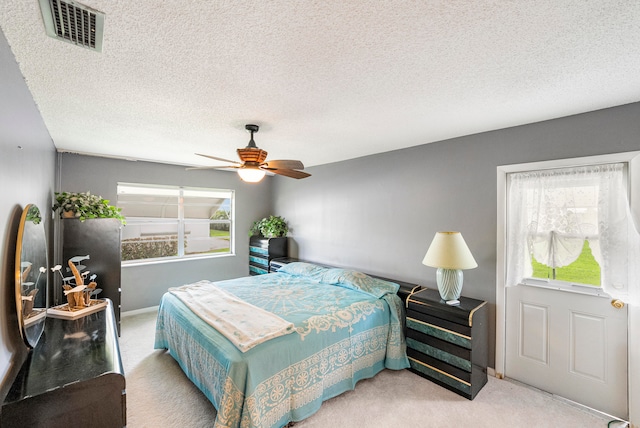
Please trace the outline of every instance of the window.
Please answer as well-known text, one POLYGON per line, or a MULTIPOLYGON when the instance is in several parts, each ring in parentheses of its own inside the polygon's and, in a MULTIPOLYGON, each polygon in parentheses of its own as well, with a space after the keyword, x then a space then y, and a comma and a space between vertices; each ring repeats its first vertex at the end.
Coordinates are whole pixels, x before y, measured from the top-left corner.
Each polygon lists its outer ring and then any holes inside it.
POLYGON ((527 243, 531 267, 531 277, 535 278, 566 281, 571 283, 600 286, 601 282, 599 236, 598 232, 599 210, 598 200, 600 179, 606 180, 601 169, 567 168, 553 170, 526 172, 511 175, 512 188, 521 195, 513 194, 514 202, 520 204, 525 203, 525 210, 520 215, 526 216, 527 243))
POLYGON ((627 191, 627 163, 609 164, 512 173, 508 175, 507 218, 507 287, 522 282, 546 281, 560 287, 578 285, 600 288, 610 294, 627 296, 629 280, 627 273, 630 260, 634 260, 638 239, 631 219, 627 191))
POLYGON ((231 253, 233 249, 233 218, 234 192, 229 190, 119 183, 117 204, 128 222, 122 233, 121 252, 121 261, 161 260, 231 253))

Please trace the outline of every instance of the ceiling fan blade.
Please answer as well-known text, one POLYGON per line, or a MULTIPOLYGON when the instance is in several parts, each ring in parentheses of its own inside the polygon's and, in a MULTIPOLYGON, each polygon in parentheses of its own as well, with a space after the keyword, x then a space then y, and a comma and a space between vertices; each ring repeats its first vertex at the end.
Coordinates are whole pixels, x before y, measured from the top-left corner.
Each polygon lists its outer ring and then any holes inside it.
POLYGON ((301 170, 305 168, 302 162, 298 160, 271 160, 263 164, 269 169, 277 168, 301 170))
POLYGON ((211 169, 214 167, 210 167, 206 166, 208 167, 188 167, 184 169, 186 170, 200 170, 211 169))
POLYGON ((292 178, 299 179, 306 178, 312 175, 302 171, 290 169, 276 169, 260 167, 269 172, 276 174, 281 175, 292 178))
POLYGON ((234 161, 223 158, 213 156, 204 154, 196 153, 196 155, 197 155, 220 161, 236 164, 241 165, 236 161, 234 161))
POLYGON ((185 169, 187 170, 199 170, 218 169, 237 169, 241 167, 241 165, 230 165, 228 166, 214 166, 194 167, 189 167, 185 169))

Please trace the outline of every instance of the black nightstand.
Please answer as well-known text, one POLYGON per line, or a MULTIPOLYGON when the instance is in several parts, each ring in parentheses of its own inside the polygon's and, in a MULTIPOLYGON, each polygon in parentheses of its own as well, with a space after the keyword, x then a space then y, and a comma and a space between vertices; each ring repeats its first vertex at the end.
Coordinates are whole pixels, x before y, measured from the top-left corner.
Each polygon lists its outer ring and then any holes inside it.
POLYGON ((409 358, 412 371, 452 391, 472 400, 487 381, 488 341, 488 311, 486 302, 464 297, 459 298, 461 304, 454 306, 447 305, 441 298, 437 290, 424 288, 411 294, 407 299, 406 326, 407 354, 409 358))
POLYGON ((296 258, 285 257, 280 258, 272 259, 269 264, 269 272, 274 273, 272 272, 276 272, 285 265, 295 262, 301 262, 303 261, 296 258))

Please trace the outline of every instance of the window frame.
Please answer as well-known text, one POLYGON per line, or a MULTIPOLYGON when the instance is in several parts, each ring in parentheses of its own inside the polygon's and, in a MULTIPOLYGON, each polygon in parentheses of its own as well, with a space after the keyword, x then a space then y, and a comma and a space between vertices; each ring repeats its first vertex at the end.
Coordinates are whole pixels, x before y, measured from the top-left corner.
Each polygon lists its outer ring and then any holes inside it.
MULTIPOLYGON (((511 185, 511 174, 516 173, 545 171, 572 168, 588 167, 609 164, 623 164, 623 179, 626 186, 625 191, 630 204, 633 204, 632 199, 632 193, 630 173, 632 159, 625 157, 621 160, 618 156, 614 155, 609 161, 609 157, 600 157, 586 158, 589 162, 580 163, 580 159, 575 159, 576 163, 566 165, 561 162, 557 163, 553 161, 519 165, 523 168, 511 168, 511 166, 503 167, 505 178, 505 201, 504 222, 506 228, 509 220, 508 208, 509 204, 508 198, 509 188, 511 185)), ((585 284, 572 281, 565 281, 553 278, 524 277, 521 282, 522 285, 534 286, 551 289, 568 291, 583 294, 593 295, 607 298, 611 296, 604 291, 602 283, 598 285, 585 284)), ((505 250, 509 245, 505 240, 505 250)), ((505 253, 505 264, 507 255, 505 253)))
MULTIPOLYGON (((121 260, 121 266, 132 266, 156 264, 170 263, 184 261, 205 259, 235 256, 235 243, 236 239, 235 220, 235 202, 236 196, 235 189, 210 188, 191 186, 123 182, 118 182, 116 194, 118 200, 120 196, 120 186, 126 186, 155 189, 161 189, 171 191, 177 191, 177 217, 168 217, 163 219, 156 217, 149 217, 149 223, 166 221, 168 223, 175 223, 177 228, 178 251, 178 255, 174 256, 159 257, 131 260, 121 260), (212 253, 184 254, 185 225, 206 222, 209 224, 222 222, 220 220, 190 219, 184 216, 184 191, 224 192, 229 194, 230 203, 229 236, 229 251, 222 253, 212 253)), ((136 224, 136 221, 127 219, 127 223, 136 224)), ((121 207, 119 199, 115 205, 121 207)))

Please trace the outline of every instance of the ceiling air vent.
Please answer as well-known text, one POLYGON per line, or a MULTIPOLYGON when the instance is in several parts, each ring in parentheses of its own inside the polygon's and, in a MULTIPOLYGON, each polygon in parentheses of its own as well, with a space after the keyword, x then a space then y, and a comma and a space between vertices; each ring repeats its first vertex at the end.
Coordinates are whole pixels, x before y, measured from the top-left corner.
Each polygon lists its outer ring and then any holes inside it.
POLYGON ((105 14, 71 0, 39 0, 47 35, 57 39, 100 52, 102 51, 103 33, 105 14))

